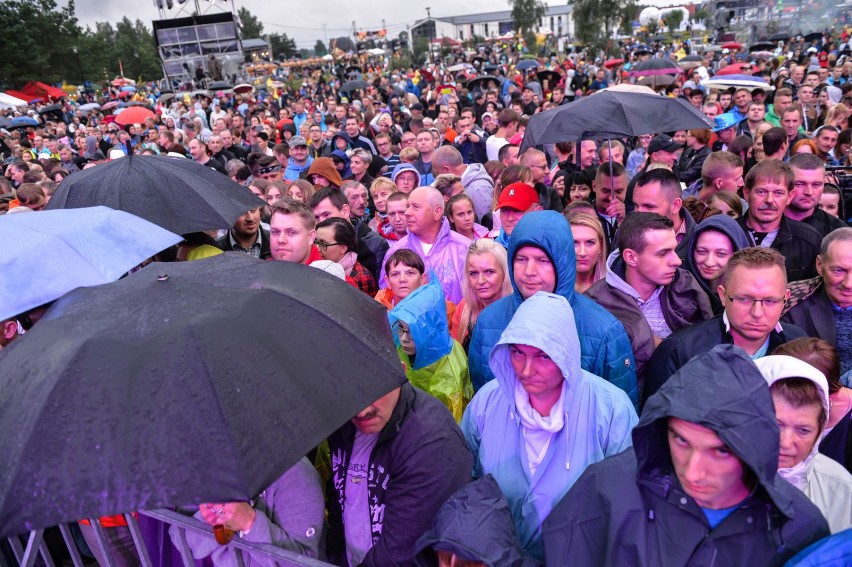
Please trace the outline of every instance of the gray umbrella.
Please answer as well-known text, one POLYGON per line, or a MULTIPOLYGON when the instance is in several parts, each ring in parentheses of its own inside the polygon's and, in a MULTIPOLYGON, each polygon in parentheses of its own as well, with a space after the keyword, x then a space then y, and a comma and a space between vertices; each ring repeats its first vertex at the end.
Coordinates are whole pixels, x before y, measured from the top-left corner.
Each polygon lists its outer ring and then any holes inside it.
POLYGON ((0 351, 0 423, 0 538, 75 520, 167 506, 250 500, 343 423, 405 380, 384 307, 348 284, 315 268, 287 262, 256 260, 243 253, 230 252, 204 260, 151 265, 116 283, 75 290, 58 301, 26 336, 0 351))

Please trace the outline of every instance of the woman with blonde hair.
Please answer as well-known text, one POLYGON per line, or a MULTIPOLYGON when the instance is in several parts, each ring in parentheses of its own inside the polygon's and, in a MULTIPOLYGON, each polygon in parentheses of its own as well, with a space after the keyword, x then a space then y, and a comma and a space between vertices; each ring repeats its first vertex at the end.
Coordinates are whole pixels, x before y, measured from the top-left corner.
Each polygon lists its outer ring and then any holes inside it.
POLYGON ((568 211, 565 215, 569 223, 573 236, 576 260, 575 292, 583 293, 596 282, 606 277, 606 261, 607 255, 605 235, 601 224, 596 214, 581 209, 568 211))
POLYGON ((824 124, 836 127, 840 130, 842 130, 848 127, 849 118, 852 113, 847 105, 843 103, 837 103, 837 104, 828 109, 824 124))
POLYGON ((479 239, 469 246, 465 262, 465 276, 462 280, 462 291, 463 297, 453 314, 450 324, 450 333, 464 348, 467 352, 475 323, 482 310, 497 300, 513 293, 508 267, 507 252, 501 245, 489 239, 479 239))

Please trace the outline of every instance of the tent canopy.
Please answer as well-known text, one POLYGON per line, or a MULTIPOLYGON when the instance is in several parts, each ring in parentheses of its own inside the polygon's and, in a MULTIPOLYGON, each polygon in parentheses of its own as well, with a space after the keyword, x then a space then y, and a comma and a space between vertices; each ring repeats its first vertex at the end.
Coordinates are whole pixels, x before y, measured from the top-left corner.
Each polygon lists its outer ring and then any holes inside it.
POLYGON ((13 96, 6 93, 0 93, 0 108, 18 107, 27 106, 27 101, 13 96))
POLYGON ((44 83, 35 81, 26 84, 22 90, 23 93, 47 99, 59 99, 67 96, 65 92, 60 89, 44 83))

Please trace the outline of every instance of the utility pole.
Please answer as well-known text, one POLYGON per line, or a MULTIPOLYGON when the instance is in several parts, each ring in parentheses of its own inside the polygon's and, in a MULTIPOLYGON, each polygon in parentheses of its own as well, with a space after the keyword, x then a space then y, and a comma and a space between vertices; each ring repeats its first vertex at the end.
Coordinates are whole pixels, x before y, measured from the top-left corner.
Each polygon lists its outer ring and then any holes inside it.
POLYGON ((428 52, 429 56, 429 60, 434 66, 434 61, 432 48, 432 44, 434 29, 434 24, 431 18, 430 7, 426 7, 427 15, 427 23, 429 31, 428 52))

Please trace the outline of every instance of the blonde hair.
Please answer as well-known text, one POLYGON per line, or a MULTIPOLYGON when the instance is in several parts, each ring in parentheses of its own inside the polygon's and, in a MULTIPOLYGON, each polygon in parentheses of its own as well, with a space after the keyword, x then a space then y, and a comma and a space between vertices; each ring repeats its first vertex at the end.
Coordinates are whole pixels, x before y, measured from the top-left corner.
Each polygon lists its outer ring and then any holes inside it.
POLYGON ((369 189, 371 195, 374 195, 374 190, 378 190, 383 188, 388 189, 392 193, 398 192, 399 190, 396 184, 388 177, 380 176, 375 179, 371 185, 369 189))
POLYGON ((493 240, 482 238, 472 243, 468 249, 465 261, 465 272, 462 278, 462 292, 464 303, 460 317, 458 341, 463 344, 468 334, 475 324, 479 314, 486 306, 471 287, 467 273, 470 257, 481 255, 491 255, 503 272, 503 281, 500 294, 500 298, 504 297, 513 293, 508 266, 508 256, 505 248, 493 240))
POLYGON ((420 153, 417 149, 413 147, 401 149, 399 156, 400 162, 405 163, 413 163, 420 157, 420 153))
POLYGON ((600 246, 600 256, 596 263, 593 278, 593 283, 605 278, 607 272, 607 268, 606 264, 609 251, 606 248, 606 241, 602 225, 595 213, 582 209, 577 208, 565 212, 565 216, 569 223, 569 225, 584 226, 594 230, 600 246))

